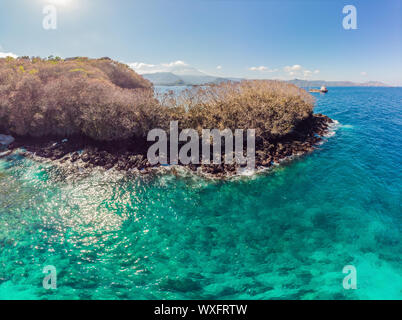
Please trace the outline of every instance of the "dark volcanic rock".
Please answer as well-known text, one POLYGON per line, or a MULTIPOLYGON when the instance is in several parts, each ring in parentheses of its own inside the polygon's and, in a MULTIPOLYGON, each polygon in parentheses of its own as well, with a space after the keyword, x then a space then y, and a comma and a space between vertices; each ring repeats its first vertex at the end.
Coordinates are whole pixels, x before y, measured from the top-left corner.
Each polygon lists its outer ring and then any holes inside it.
MULTIPOLYGON (((80 160, 84 162, 84 167, 89 168, 95 166, 103 167, 107 170, 113 168, 123 171, 138 169, 143 174, 149 173, 151 168, 146 156, 149 145, 143 141, 122 141, 110 143, 100 143, 84 137, 70 137, 66 139, 47 137, 38 139, 27 137, 16 137, 14 141, 7 146, 10 151, 23 147, 29 152, 40 157, 74 163, 80 160)), ((313 151, 316 145, 328 131, 329 125, 334 121, 323 114, 315 114, 298 124, 292 133, 277 139, 271 139, 267 140, 256 136, 256 167, 269 167, 283 159, 293 155, 305 154, 313 151)), ((197 165, 191 164, 186 166, 193 171, 197 171, 200 167, 202 172, 220 177, 235 174, 239 165, 235 164, 207 165, 197 165)), ((222 154, 222 164, 224 159, 222 154)))

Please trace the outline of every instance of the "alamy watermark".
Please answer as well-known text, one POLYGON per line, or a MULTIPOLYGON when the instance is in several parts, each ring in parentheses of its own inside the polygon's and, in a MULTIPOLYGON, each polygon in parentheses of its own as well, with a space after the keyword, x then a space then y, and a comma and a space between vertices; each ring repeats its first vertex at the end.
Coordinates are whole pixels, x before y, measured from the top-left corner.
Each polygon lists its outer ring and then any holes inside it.
POLYGON ((356 30, 357 28, 357 10, 355 6, 353 5, 345 5, 343 9, 342 13, 347 15, 343 18, 343 22, 342 22, 344 30, 356 30))
POLYGON ((343 282, 343 287, 346 291, 347 290, 353 289, 353 290, 357 289, 357 272, 355 266, 351 265, 346 265, 343 269, 343 274, 348 274, 344 277, 343 282))
POLYGON ((43 280, 42 284, 44 289, 48 290, 50 289, 54 290, 57 289, 57 274, 56 267, 52 265, 49 265, 44 267, 42 272, 46 275, 43 280))
POLYGON ((222 130, 216 129, 203 129, 201 138, 196 130, 192 129, 184 129, 179 133, 178 121, 170 121, 169 139, 165 130, 157 128, 150 131, 147 137, 147 141, 156 142, 148 149, 147 156, 150 165, 167 164, 173 165, 180 164, 186 165, 191 164, 211 164, 211 145, 213 150, 212 157, 212 164, 218 165, 222 164, 222 149, 224 146, 225 154, 223 163, 231 165, 235 163, 241 166, 245 166, 249 169, 255 169, 255 129, 248 129, 246 134, 247 146, 246 156, 244 156, 244 129, 238 129, 234 131, 227 129, 222 130), (179 142, 185 142, 185 144, 179 149, 179 142), (201 145, 201 158, 200 155, 200 141, 201 145), (168 152, 168 141, 169 143, 169 155, 168 152), (224 139, 224 145, 221 144, 224 139))
POLYGON ((49 5, 44 6, 42 13, 45 15, 42 22, 42 25, 45 30, 56 30, 57 28, 57 9, 55 5, 53 5, 49 4, 49 5))
MULTIPOLYGON (((49 4, 43 7, 44 19, 43 17, 42 25, 45 30, 57 30, 57 22, 58 14, 56 6, 52 4, 49 4)), ((357 10, 355 6, 350 4, 344 6, 341 12, 345 15, 342 22, 343 28, 346 30, 357 30, 357 10)))

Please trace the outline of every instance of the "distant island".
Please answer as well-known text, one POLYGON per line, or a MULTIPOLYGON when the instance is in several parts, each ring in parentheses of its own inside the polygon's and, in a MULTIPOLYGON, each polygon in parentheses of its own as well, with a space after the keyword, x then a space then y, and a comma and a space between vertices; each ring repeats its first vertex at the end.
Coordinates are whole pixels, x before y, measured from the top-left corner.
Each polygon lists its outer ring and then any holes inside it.
POLYGON ((376 81, 371 81, 363 83, 359 83, 348 81, 336 81, 314 80, 309 80, 293 79, 295 80, 286 81, 288 82, 304 88, 309 87, 319 87, 323 86, 330 87, 389 87, 391 86, 384 83, 376 81))
MULTIPOLYGON (((158 72, 154 73, 141 74, 143 77, 151 82, 156 86, 185 86, 209 84, 217 84, 224 82, 232 81, 237 82, 243 80, 242 78, 229 78, 212 76, 198 72, 194 74, 179 74, 172 72, 158 72)), ((335 81, 294 79, 285 82, 291 83, 303 88, 312 87, 319 87, 323 86, 330 87, 391 87, 384 83, 376 81, 371 81, 363 83, 359 83, 348 81, 335 81)))

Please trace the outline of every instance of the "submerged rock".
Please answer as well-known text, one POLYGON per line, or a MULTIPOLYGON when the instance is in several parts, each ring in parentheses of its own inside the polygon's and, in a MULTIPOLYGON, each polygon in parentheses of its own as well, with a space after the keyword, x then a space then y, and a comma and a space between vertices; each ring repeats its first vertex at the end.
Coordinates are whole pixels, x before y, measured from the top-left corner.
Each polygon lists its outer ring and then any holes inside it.
POLYGON ((11 150, 7 150, 9 151, 0 152, 0 159, 3 158, 7 157, 8 156, 14 151, 11 150))
POLYGON ((15 140, 12 136, 0 134, 0 144, 4 146, 6 146, 14 142, 15 140))

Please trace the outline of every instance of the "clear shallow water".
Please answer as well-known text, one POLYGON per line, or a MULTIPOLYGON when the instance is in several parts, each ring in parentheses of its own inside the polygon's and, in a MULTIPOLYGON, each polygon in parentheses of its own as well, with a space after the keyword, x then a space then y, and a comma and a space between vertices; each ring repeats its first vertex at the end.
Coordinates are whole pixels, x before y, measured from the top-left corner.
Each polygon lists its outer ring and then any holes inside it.
POLYGON ((172 298, 195 299, 347 299, 402 298, 402 173, 401 149, 402 145, 402 88, 331 88, 327 95, 317 95, 317 110, 341 122, 336 134, 312 154, 258 176, 222 182, 212 182, 193 177, 176 178, 170 175, 154 177, 135 177, 96 171, 91 174, 70 175, 60 168, 16 157, 0 160, 0 299, 167 299, 172 298), (58 290, 49 291, 42 288, 42 268, 47 265, 55 265, 58 273, 58 290), (345 265, 354 265, 357 270, 357 290, 344 291, 342 270, 345 265))

